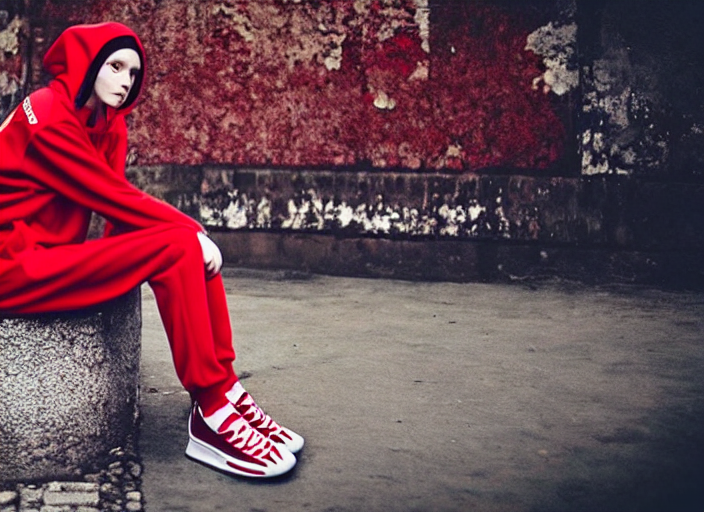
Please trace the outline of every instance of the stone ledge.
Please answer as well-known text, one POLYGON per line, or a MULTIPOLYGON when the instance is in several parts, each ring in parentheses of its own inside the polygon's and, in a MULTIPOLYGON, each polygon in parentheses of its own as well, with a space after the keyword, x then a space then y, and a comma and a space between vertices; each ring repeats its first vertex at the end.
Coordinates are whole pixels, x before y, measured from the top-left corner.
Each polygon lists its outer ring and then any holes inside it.
POLYGON ((136 429, 138 397, 141 330, 141 306, 139 288, 122 297, 86 310, 41 315, 0 318, 0 461, 0 482, 70 480, 100 465, 114 446, 124 446, 125 441, 136 429))
POLYGON ((314 170, 163 166, 129 168, 130 179, 140 187, 159 196, 214 230, 255 230, 273 232, 331 234, 335 236, 375 236, 388 239, 429 236, 439 240, 504 240, 516 243, 573 244, 585 247, 608 246, 616 250, 688 250, 704 248, 704 235, 702 231, 704 186, 703 182, 661 182, 625 176, 595 177, 519 175, 506 170, 465 173, 396 172, 373 170, 314 170))

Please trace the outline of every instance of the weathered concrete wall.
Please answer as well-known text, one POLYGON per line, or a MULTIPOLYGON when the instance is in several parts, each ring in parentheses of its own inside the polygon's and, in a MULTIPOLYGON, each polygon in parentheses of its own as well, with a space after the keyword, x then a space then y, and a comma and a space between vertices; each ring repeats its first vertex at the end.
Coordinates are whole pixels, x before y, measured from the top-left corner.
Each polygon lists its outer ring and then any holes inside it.
MULTIPOLYGON (((370 235, 396 238, 475 239, 562 244, 608 245, 615 248, 641 250, 671 250, 704 249, 704 238, 700 231, 704 185, 651 182, 604 177, 576 178, 496 174, 435 174, 400 172, 379 172, 372 175, 364 172, 317 171, 283 172, 275 170, 225 169, 207 167, 186 173, 201 186, 200 194, 185 190, 169 199, 202 220, 205 225, 218 230, 237 230, 241 229, 316 232, 355 236, 370 235)), ((133 168, 134 180, 153 175, 152 170, 133 168)), ((159 171, 174 176, 185 174, 178 169, 163 169, 159 171)))
MULTIPOLYGON (((31 3, 22 22, 32 28, 30 87, 41 83, 40 58, 47 44, 68 24, 113 19, 130 24, 142 35, 149 54, 150 77, 144 99, 131 120, 130 177, 141 186, 179 206, 212 229, 227 233, 319 233, 343 237, 414 241, 438 240, 527 245, 534 254, 549 249, 575 249, 568 258, 590 258, 577 253, 582 249, 603 251, 607 261, 615 250, 643 254, 637 268, 670 264, 671 257, 655 257, 654 252, 683 255, 674 259, 696 260, 704 248, 704 113, 702 25, 704 12, 701 2, 564 0, 433 2, 425 0, 304 0, 110 1, 49 0, 31 3)), ((461 265, 443 261, 447 279, 476 273, 461 265)), ((687 265, 680 274, 703 282, 704 267, 687 265)), ((244 261, 234 252, 231 261, 244 261)))
POLYGON ((0 481, 37 481, 72 478, 84 471, 99 468, 113 448, 124 447, 129 437, 134 435, 136 430, 141 330, 140 290, 136 289, 114 301, 86 310, 29 317, 0 318, 0 481))
POLYGON ((704 16, 704 4, 694 1, 673 2, 659 1, 640 2, 599 0, 581 3, 578 19, 582 74, 582 108, 579 112, 579 130, 582 171, 585 175, 600 174, 623 174, 640 178, 673 181, 701 181, 704 176, 704 94, 701 85, 704 81, 704 37, 700 29, 704 16))
POLYGON ((704 245, 704 184, 650 181, 644 182, 628 176, 548 177, 517 175, 433 174, 404 172, 298 171, 162 166, 130 169, 130 180, 200 219, 213 233, 231 265, 296 269, 335 274, 464 281, 558 276, 596 282, 616 281, 701 286, 704 245))
POLYGON ((34 13, 33 26, 40 24, 48 40, 67 23, 116 19, 130 24, 141 34, 148 53, 151 79, 142 106, 135 112, 132 134, 132 160, 139 164, 177 163, 182 164, 222 163, 238 165, 318 166, 370 164, 379 168, 477 169, 491 166, 548 167, 561 157, 565 134, 549 87, 533 86, 542 73, 540 57, 525 47, 529 32, 539 21, 534 9, 497 7, 487 3, 436 3, 431 10, 427 0, 327 1, 321 2, 274 0, 250 1, 214 0, 186 2, 179 1, 123 0, 107 2, 97 0, 48 2, 34 13))

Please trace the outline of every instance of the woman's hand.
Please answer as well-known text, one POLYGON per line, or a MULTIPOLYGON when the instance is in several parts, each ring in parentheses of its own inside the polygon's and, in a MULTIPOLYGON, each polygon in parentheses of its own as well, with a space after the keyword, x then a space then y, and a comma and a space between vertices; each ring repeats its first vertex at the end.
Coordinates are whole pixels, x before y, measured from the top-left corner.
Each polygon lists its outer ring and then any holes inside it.
POLYGON ((202 232, 198 232, 198 239, 200 243, 203 254, 203 258, 207 277, 210 278, 216 275, 221 269, 223 260, 221 252, 215 243, 202 232))

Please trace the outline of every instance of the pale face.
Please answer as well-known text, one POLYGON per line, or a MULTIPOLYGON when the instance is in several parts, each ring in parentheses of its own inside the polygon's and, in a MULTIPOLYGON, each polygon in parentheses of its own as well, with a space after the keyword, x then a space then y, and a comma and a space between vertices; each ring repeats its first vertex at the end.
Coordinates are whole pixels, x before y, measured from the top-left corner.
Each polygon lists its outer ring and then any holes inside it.
POLYGON ((94 86, 94 94, 87 104, 95 103, 95 98, 105 104, 114 108, 118 108, 125 102, 137 76, 140 70, 141 66, 139 55, 135 50, 126 48, 118 50, 110 55, 100 69, 96 78, 94 86))

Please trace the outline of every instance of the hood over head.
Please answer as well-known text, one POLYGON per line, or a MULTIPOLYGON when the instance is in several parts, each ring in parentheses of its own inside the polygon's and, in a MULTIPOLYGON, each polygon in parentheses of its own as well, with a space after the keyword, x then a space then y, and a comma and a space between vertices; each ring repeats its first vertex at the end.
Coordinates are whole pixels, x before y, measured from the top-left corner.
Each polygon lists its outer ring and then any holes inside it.
POLYGON ((107 58, 118 49, 129 48, 135 50, 140 57, 141 67, 127 98, 118 110, 126 114, 132 108, 141 88, 145 72, 144 49, 136 34, 126 26, 115 22, 108 22, 91 25, 77 25, 69 27, 60 35, 47 52, 43 61, 44 68, 58 81, 64 85, 78 110, 82 108, 91 96, 97 74, 107 58))

